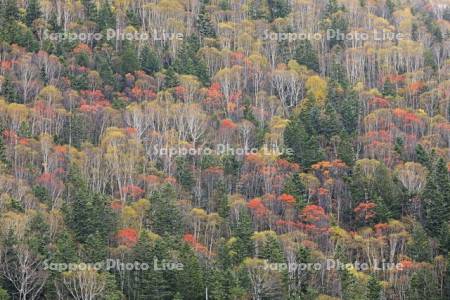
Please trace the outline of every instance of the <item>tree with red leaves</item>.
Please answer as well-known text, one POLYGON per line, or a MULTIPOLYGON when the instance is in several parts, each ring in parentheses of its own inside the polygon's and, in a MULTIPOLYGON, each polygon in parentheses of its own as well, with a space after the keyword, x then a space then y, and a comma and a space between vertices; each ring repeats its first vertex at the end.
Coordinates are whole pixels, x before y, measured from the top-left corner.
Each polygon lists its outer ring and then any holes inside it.
POLYGON ((117 234, 117 240, 120 245, 123 245, 127 247, 132 247, 137 243, 138 239, 138 234, 136 229, 132 228, 125 228, 120 230, 119 230, 117 234))

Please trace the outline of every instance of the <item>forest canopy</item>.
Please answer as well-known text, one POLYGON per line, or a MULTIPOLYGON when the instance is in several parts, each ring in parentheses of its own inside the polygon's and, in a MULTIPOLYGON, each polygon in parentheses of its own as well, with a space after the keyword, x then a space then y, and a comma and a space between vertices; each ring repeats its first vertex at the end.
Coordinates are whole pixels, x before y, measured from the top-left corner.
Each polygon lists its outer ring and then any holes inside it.
POLYGON ((247 299, 442 300, 450 298, 450 0, 171 0, 0 0, 0 300, 15 299, 137 300, 142 299, 247 299))

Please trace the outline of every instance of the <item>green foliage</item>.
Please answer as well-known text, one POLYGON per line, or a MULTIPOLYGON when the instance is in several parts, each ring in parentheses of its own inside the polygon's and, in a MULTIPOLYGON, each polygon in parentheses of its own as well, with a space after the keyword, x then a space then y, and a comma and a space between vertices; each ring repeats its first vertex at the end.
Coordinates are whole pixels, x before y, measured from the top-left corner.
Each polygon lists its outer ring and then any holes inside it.
POLYGON ((101 77, 104 83, 109 85, 114 86, 115 82, 113 69, 111 67, 111 62, 108 58, 104 53, 99 53, 95 56, 96 64, 96 69, 101 77))
POLYGON ((26 235, 27 243, 30 249, 36 254, 42 257, 46 257, 48 254, 48 248, 50 241, 50 228, 48 223, 46 222, 42 213, 38 212, 33 216, 29 222, 25 235, 26 235))
POLYGON ((116 282, 115 276, 109 273, 104 273, 105 279, 106 281, 104 294, 104 298, 110 300, 123 300, 125 297, 122 292, 119 288, 119 286, 116 282))
POLYGON ((152 242, 149 238, 147 232, 142 232, 139 241, 133 249, 133 259, 138 262, 146 263, 151 267, 147 270, 135 272, 134 286, 126 292, 133 298, 136 299, 166 299, 172 295, 171 288, 165 277, 167 276, 166 272, 172 272, 170 271, 165 271, 155 270, 155 262, 160 264, 168 256, 165 248, 160 241, 156 241, 152 242))
POLYGON ((197 20, 197 24, 196 24, 201 38, 214 38, 216 37, 216 33, 210 18, 210 16, 206 9, 205 5, 203 4, 200 9, 200 11, 197 20))
POLYGON ((186 245, 180 249, 180 261, 183 265, 182 270, 178 271, 175 276, 176 280, 175 282, 177 291, 186 299, 200 300, 205 298, 205 276, 204 271, 201 265, 199 260, 188 246, 186 245))
POLYGON ((180 156, 176 158, 176 163, 177 169, 176 176, 175 176, 177 180, 182 186, 188 190, 191 190, 194 184, 194 177, 192 173, 192 166, 190 165, 188 160, 186 156, 180 156))
POLYGON ((427 178, 427 183, 423 191, 422 196, 425 214, 425 227, 431 236, 437 236, 440 232, 443 225, 449 220, 450 212, 449 213, 450 205, 450 182, 446 164, 442 158, 438 158, 436 162, 434 162, 433 167, 427 178))
POLYGON ((294 59, 300 64, 303 65, 307 66, 308 68, 317 72, 319 72, 319 65, 318 58, 317 54, 309 40, 301 40, 295 51, 294 59))
POLYGON ((165 88, 171 88, 176 87, 179 83, 177 76, 177 75, 172 67, 169 67, 166 72, 165 75, 165 80, 164 84, 165 88))
POLYGON ((0 130, 0 163, 7 164, 8 164, 8 162, 6 154, 6 149, 4 141, 2 134, 2 130, 0 130))
POLYGON ((91 192, 82 178, 78 168, 72 165, 69 171, 67 189, 66 191, 68 202, 64 210, 65 218, 68 225, 74 233, 77 240, 83 243, 85 243, 90 235, 99 235, 105 240, 115 229, 115 223, 113 218, 113 214, 106 200, 105 196, 91 192))
POLYGON ((431 170, 432 166, 431 167, 432 160, 431 162, 433 154, 432 155, 428 154, 421 144, 418 144, 416 147, 416 153, 417 161, 423 165, 429 169, 427 170, 431 170))
POLYGON ((283 189, 283 193, 284 193, 294 196, 296 200, 296 205, 299 210, 303 209, 306 206, 307 202, 307 197, 306 188, 300 179, 301 178, 297 175, 299 174, 294 174, 285 181, 285 184, 283 189))
POLYGON ((367 292, 366 299, 369 300, 380 300, 381 296, 382 287, 381 284, 373 274, 371 277, 370 275, 367 285, 367 292))
POLYGON ((337 45, 339 46, 343 46, 346 39, 341 37, 346 35, 348 31, 348 25, 347 20, 343 17, 342 12, 344 8, 338 4, 336 0, 330 0, 327 5, 325 13, 326 20, 325 18, 324 23, 326 32, 329 32, 329 40, 328 38, 329 47, 332 48, 337 45))
POLYGON ((261 250, 260 257, 270 262, 277 263, 282 263, 285 261, 283 251, 280 242, 274 236, 270 235, 269 235, 263 246, 261 250))
POLYGON ((197 36, 193 35, 185 40, 180 50, 178 51, 177 56, 173 64, 174 71, 180 74, 185 74, 194 75, 198 77, 201 82, 205 85, 209 84, 209 80, 206 66, 197 53, 200 47, 200 42, 197 36))
POLYGON ((151 202, 149 214, 150 214, 149 218, 151 221, 152 231, 160 235, 178 235, 182 233, 183 224, 179 221, 181 221, 180 215, 175 203, 177 199, 177 195, 174 189, 171 185, 165 184, 160 190, 155 192, 151 195, 150 202, 151 202))
POLYGON ((289 5, 289 1, 285 0, 267 0, 269 9, 270 11, 270 17, 269 21, 272 21, 278 18, 285 18, 290 13, 291 9, 289 5))
POLYGON ((244 258, 252 256, 254 251, 253 241, 252 240, 253 230, 250 216, 247 211, 241 211, 241 216, 239 220, 236 224, 233 224, 232 229, 233 235, 236 239, 236 241, 233 245, 234 252, 236 256, 236 262, 240 263, 244 258))
POLYGON ((92 0, 83 0, 81 1, 84 7, 86 16, 89 21, 96 22, 97 18, 97 8, 96 3, 92 0))
POLYGON ((354 169, 351 179, 351 190, 353 199, 358 202, 367 199, 375 201, 377 205, 376 210, 377 214, 376 218, 378 221, 385 220, 391 217, 398 218, 401 214, 401 210, 406 196, 403 192, 400 185, 389 170, 384 164, 381 164, 375 169, 374 178, 368 178, 363 175, 359 169, 354 169))
POLYGON ((55 252, 53 256, 53 261, 57 263, 75 263, 79 261, 77 250, 77 246, 75 242, 70 234, 67 230, 63 230, 58 236, 56 242, 55 252))
POLYGON ((416 261, 429 261, 432 256, 431 249, 432 249, 428 238, 425 231, 420 224, 414 226, 412 233, 412 239, 408 242, 407 247, 410 257, 416 261))
MULTIPOLYGON (((38 45, 37 41, 32 32, 27 26, 19 21, 20 18, 19 11, 16 0, 7 0, 0 3, 0 40, 10 44, 17 44, 20 46, 24 47, 29 51, 35 51, 38 49, 38 45)), ((38 13, 35 10, 34 14, 38 13)), ((32 18, 31 16, 28 17, 32 18)))
POLYGON ((285 143, 287 147, 291 148, 293 153, 289 158, 305 167, 309 167, 310 165, 324 159, 324 154, 320 148, 318 140, 319 130, 322 131, 320 127, 320 112, 311 99, 306 99, 305 108, 297 115, 292 116, 284 134, 285 143))
POLYGON ((28 2, 28 6, 26 10, 26 14, 25 19, 27 26, 29 26, 30 27, 33 23, 33 21, 41 17, 41 14, 39 2, 38 0, 31 0, 28 2))
POLYGON ((148 74, 152 74, 159 71, 161 66, 160 67, 161 64, 159 59, 157 55, 150 47, 146 46, 145 46, 142 51, 140 64, 141 64, 142 69, 148 74))
POLYGON ((339 274, 341 285, 341 294, 343 299, 362 300, 364 299, 364 288, 352 274, 348 270, 344 268, 345 269, 339 270, 339 274))
POLYGON ((6 290, 5 290, 1 288, 0 289, 0 300, 9 300, 11 299, 6 290))
POLYGON ((108 241, 105 236, 103 236, 98 231, 93 234, 89 234, 86 239, 86 242, 84 246, 84 257, 86 261, 91 261, 95 262, 104 261, 107 257, 108 251, 107 247, 108 241))
POLYGON ((8 102, 19 102, 20 100, 17 90, 12 81, 10 76, 8 75, 6 75, 2 85, 2 94, 8 102))
POLYGON ((108 28, 115 28, 115 19, 110 2, 105 0, 101 2, 100 8, 98 14, 97 23, 100 30, 101 31, 102 31, 108 28))
POLYGON ((413 273, 411 278, 410 285, 410 289, 408 295, 408 299, 414 300, 425 299, 436 300, 441 299, 439 294, 437 282, 432 278, 432 274, 429 270, 425 269, 421 269, 413 273))
POLYGON ((139 69, 139 61, 136 52, 134 48, 131 44, 127 44, 124 48, 124 49, 120 58, 120 73, 123 74, 132 73, 135 71, 139 69))
POLYGON ((72 114, 64 123, 61 132, 55 139, 56 143, 64 145, 65 144, 70 145, 77 148, 80 148, 81 144, 88 139, 88 132, 87 123, 83 115, 79 114, 72 114))

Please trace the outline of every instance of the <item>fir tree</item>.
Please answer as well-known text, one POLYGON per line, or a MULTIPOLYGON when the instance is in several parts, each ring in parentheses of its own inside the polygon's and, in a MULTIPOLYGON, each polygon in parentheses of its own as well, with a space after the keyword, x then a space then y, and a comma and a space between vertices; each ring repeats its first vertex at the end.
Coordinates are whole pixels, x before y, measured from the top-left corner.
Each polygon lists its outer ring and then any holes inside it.
POLYGON ((143 70, 148 74, 152 74, 159 71, 161 66, 160 67, 161 64, 157 54, 151 48, 147 46, 145 46, 142 51, 141 57, 141 61, 140 62, 143 70))
POLYGON ((449 211, 450 203, 450 183, 446 164, 442 158, 438 158, 432 171, 428 176, 426 185, 424 189, 422 197, 424 201, 425 215, 426 220, 425 225, 431 235, 435 237, 439 234, 444 223, 447 222, 450 215, 449 211))
POLYGON ((364 290, 359 283, 357 279, 350 271, 344 268, 345 269, 339 270, 340 281, 341 283, 341 291, 342 299, 363 300, 364 298, 364 294, 363 292, 364 290))
POLYGON ((168 283, 164 277, 164 272, 159 270, 155 270, 154 266, 155 262, 161 262, 167 254, 165 252, 161 246, 159 241, 152 242, 146 232, 142 232, 138 242, 133 250, 133 257, 135 261, 148 264, 151 267, 147 270, 143 270, 139 272, 135 272, 135 285, 132 291, 128 291, 137 299, 166 299, 171 295, 168 283))
POLYGON ((16 0, 7 0, 0 3, 0 25, 3 26, 8 24, 9 23, 14 22, 14 24, 19 17, 19 11, 18 9, 16 0))
POLYGON ((9 75, 6 75, 3 84, 2 89, 2 93, 7 101, 10 102, 19 102, 19 97, 17 93, 17 91, 9 75))
POLYGON ((272 235, 269 235, 263 246, 261 250, 261 258, 269 261, 275 263, 283 263, 284 261, 284 257, 283 250, 280 243, 277 239, 277 238, 272 235))
POLYGON ((6 149, 3 138, 2 133, 1 127, 0 129, 0 163, 7 164, 8 164, 8 161, 6 155, 6 149))
POLYGON ((247 211, 241 211, 241 215, 238 223, 233 226, 233 234, 236 238, 236 243, 235 247, 237 254, 237 258, 240 263, 244 258, 252 256, 254 248, 252 239, 253 231, 250 215, 247 211))
POLYGON ((56 248, 55 253, 53 257, 54 262, 61 263, 75 263, 79 261, 77 251, 77 247, 69 232, 67 230, 63 230, 59 235, 56 241, 56 248))
POLYGON ((41 14, 39 2, 38 0, 31 0, 28 2, 28 6, 26 10, 26 14, 25 19, 27 26, 32 26, 33 21, 39 18, 40 18, 41 14))
POLYGON ((152 223, 152 231, 160 235, 179 235, 182 231, 182 225, 180 215, 175 203, 177 195, 173 187, 167 184, 168 185, 163 186, 160 191, 155 192, 151 197, 151 204, 149 212, 150 216, 149 217, 152 223))
POLYGON ((177 76, 177 75, 172 67, 169 67, 166 72, 165 75, 165 79, 164 84, 165 88, 172 88, 178 86, 179 82, 177 76))
POLYGON ((125 46, 125 48, 122 53, 121 58, 120 70, 122 74, 132 73, 135 71, 139 69, 139 62, 134 47, 130 44, 129 44, 125 46))
POLYGON ((107 246, 107 241, 104 236, 102 236, 98 231, 93 234, 89 234, 86 239, 86 242, 84 246, 84 252, 85 260, 88 261, 98 262, 103 261, 107 258, 108 251, 107 246))
POLYGON ((96 3, 92 0, 83 0, 81 1, 84 7, 87 20, 94 22, 98 21, 97 20, 97 8, 96 3))
POLYGON ((381 296, 382 287, 380 283, 373 274, 371 277, 370 275, 367 285, 367 294, 366 299, 369 300, 380 300, 381 296))
POLYGON ((413 300, 421 300, 423 299, 438 300, 442 299, 439 294, 437 283, 437 281, 433 279, 433 275, 431 274, 430 270, 426 269, 418 269, 411 277, 410 284, 410 288, 408 291, 408 299, 413 300))
POLYGON ((203 270, 198 259, 191 250, 187 244, 180 249, 180 261, 183 266, 182 270, 178 271, 176 274, 176 287, 177 291, 181 293, 184 299, 200 300, 205 298, 205 288, 204 275, 203 270))
POLYGON ((28 227, 25 234, 27 239, 27 243, 30 249, 37 255, 45 258, 48 254, 48 246, 50 242, 50 237, 49 226, 46 222, 42 213, 38 212, 29 222, 28 227))
POLYGON ((96 62, 96 68, 104 83, 109 85, 114 86, 115 82, 113 69, 111 67, 111 62, 108 60, 107 56, 103 53, 99 53, 99 54, 95 56, 96 62))
POLYGON ((319 110, 314 105, 312 99, 307 99, 303 109, 300 113, 292 116, 290 121, 285 130, 284 137, 284 141, 286 146, 292 149, 289 159, 301 164, 303 166, 308 167, 312 164, 323 159, 324 156, 320 149, 317 131, 320 130, 319 110))
POLYGON ((270 20, 268 21, 272 21, 278 18, 285 18, 289 14, 291 10, 289 4, 290 3, 286 0, 266 0, 268 1, 268 5, 270 12, 270 20))
POLYGON ((321 71, 319 69, 318 57, 309 40, 301 40, 295 51, 294 59, 300 64, 306 66, 310 69, 315 71, 317 72, 321 71))
POLYGON ((417 223, 414 227, 411 234, 412 240, 408 241, 407 248, 409 252, 409 256, 416 261, 428 261, 432 256, 431 249, 432 249, 427 236, 421 225, 417 223))
POLYGON ((7 291, 2 288, 0 288, 0 300, 9 300, 11 299, 10 296, 9 296, 7 291))
POLYGON ((205 85, 209 83, 209 79, 207 69, 205 64, 200 58, 197 53, 200 47, 200 42, 197 36, 193 35, 186 39, 178 53, 173 65, 174 71, 180 74, 185 74, 194 75, 198 77, 201 82, 205 85))
POLYGON ((78 168, 72 165, 69 171, 67 189, 69 204, 65 206, 64 210, 67 223, 74 233, 78 241, 85 243, 89 235, 99 233, 106 241, 106 237, 115 230, 114 215, 107 204, 104 196, 99 194, 93 193, 88 189, 85 182, 82 178, 78 168))
POLYGON ((186 157, 180 156, 176 158, 176 163, 177 169, 176 176, 177 182, 179 182, 182 186, 188 190, 189 190, 193 187, 194 181, 194 177, 192 173, 192 169, 186 157))
POLYGON ((105 0, 101 2, 100 8, 98 14, 97 23, 99 27, 100 31, 102 31, 108 28, 114 28, 115 26, 115 19, 110 3, 110 1, 105 0))
POLYGON ((205 38, 214 38, 216 37, 216 33, 214 28, 211 22, 210 17, 208 13, 204 4, 202 4, 197 20, 197 27, 199 31, 200 37, 205 38))
POLYGON ((431 171, 432 166, 431 165, 431 158, 429 154, 426 151, 421 144, 418 144, 416 147, 416 160, 420 163, 426 167, 431 171))

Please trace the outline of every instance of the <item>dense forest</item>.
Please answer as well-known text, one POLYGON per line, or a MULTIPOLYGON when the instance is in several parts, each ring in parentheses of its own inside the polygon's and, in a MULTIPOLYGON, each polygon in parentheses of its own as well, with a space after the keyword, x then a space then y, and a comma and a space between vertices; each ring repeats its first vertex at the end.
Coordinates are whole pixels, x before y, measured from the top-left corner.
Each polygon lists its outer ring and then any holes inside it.
POLYGON ((95 300, 196 299, 245 299, 444 300, 450 297, 450 0, 0 0, 0 300, 57 299, 95 300))

